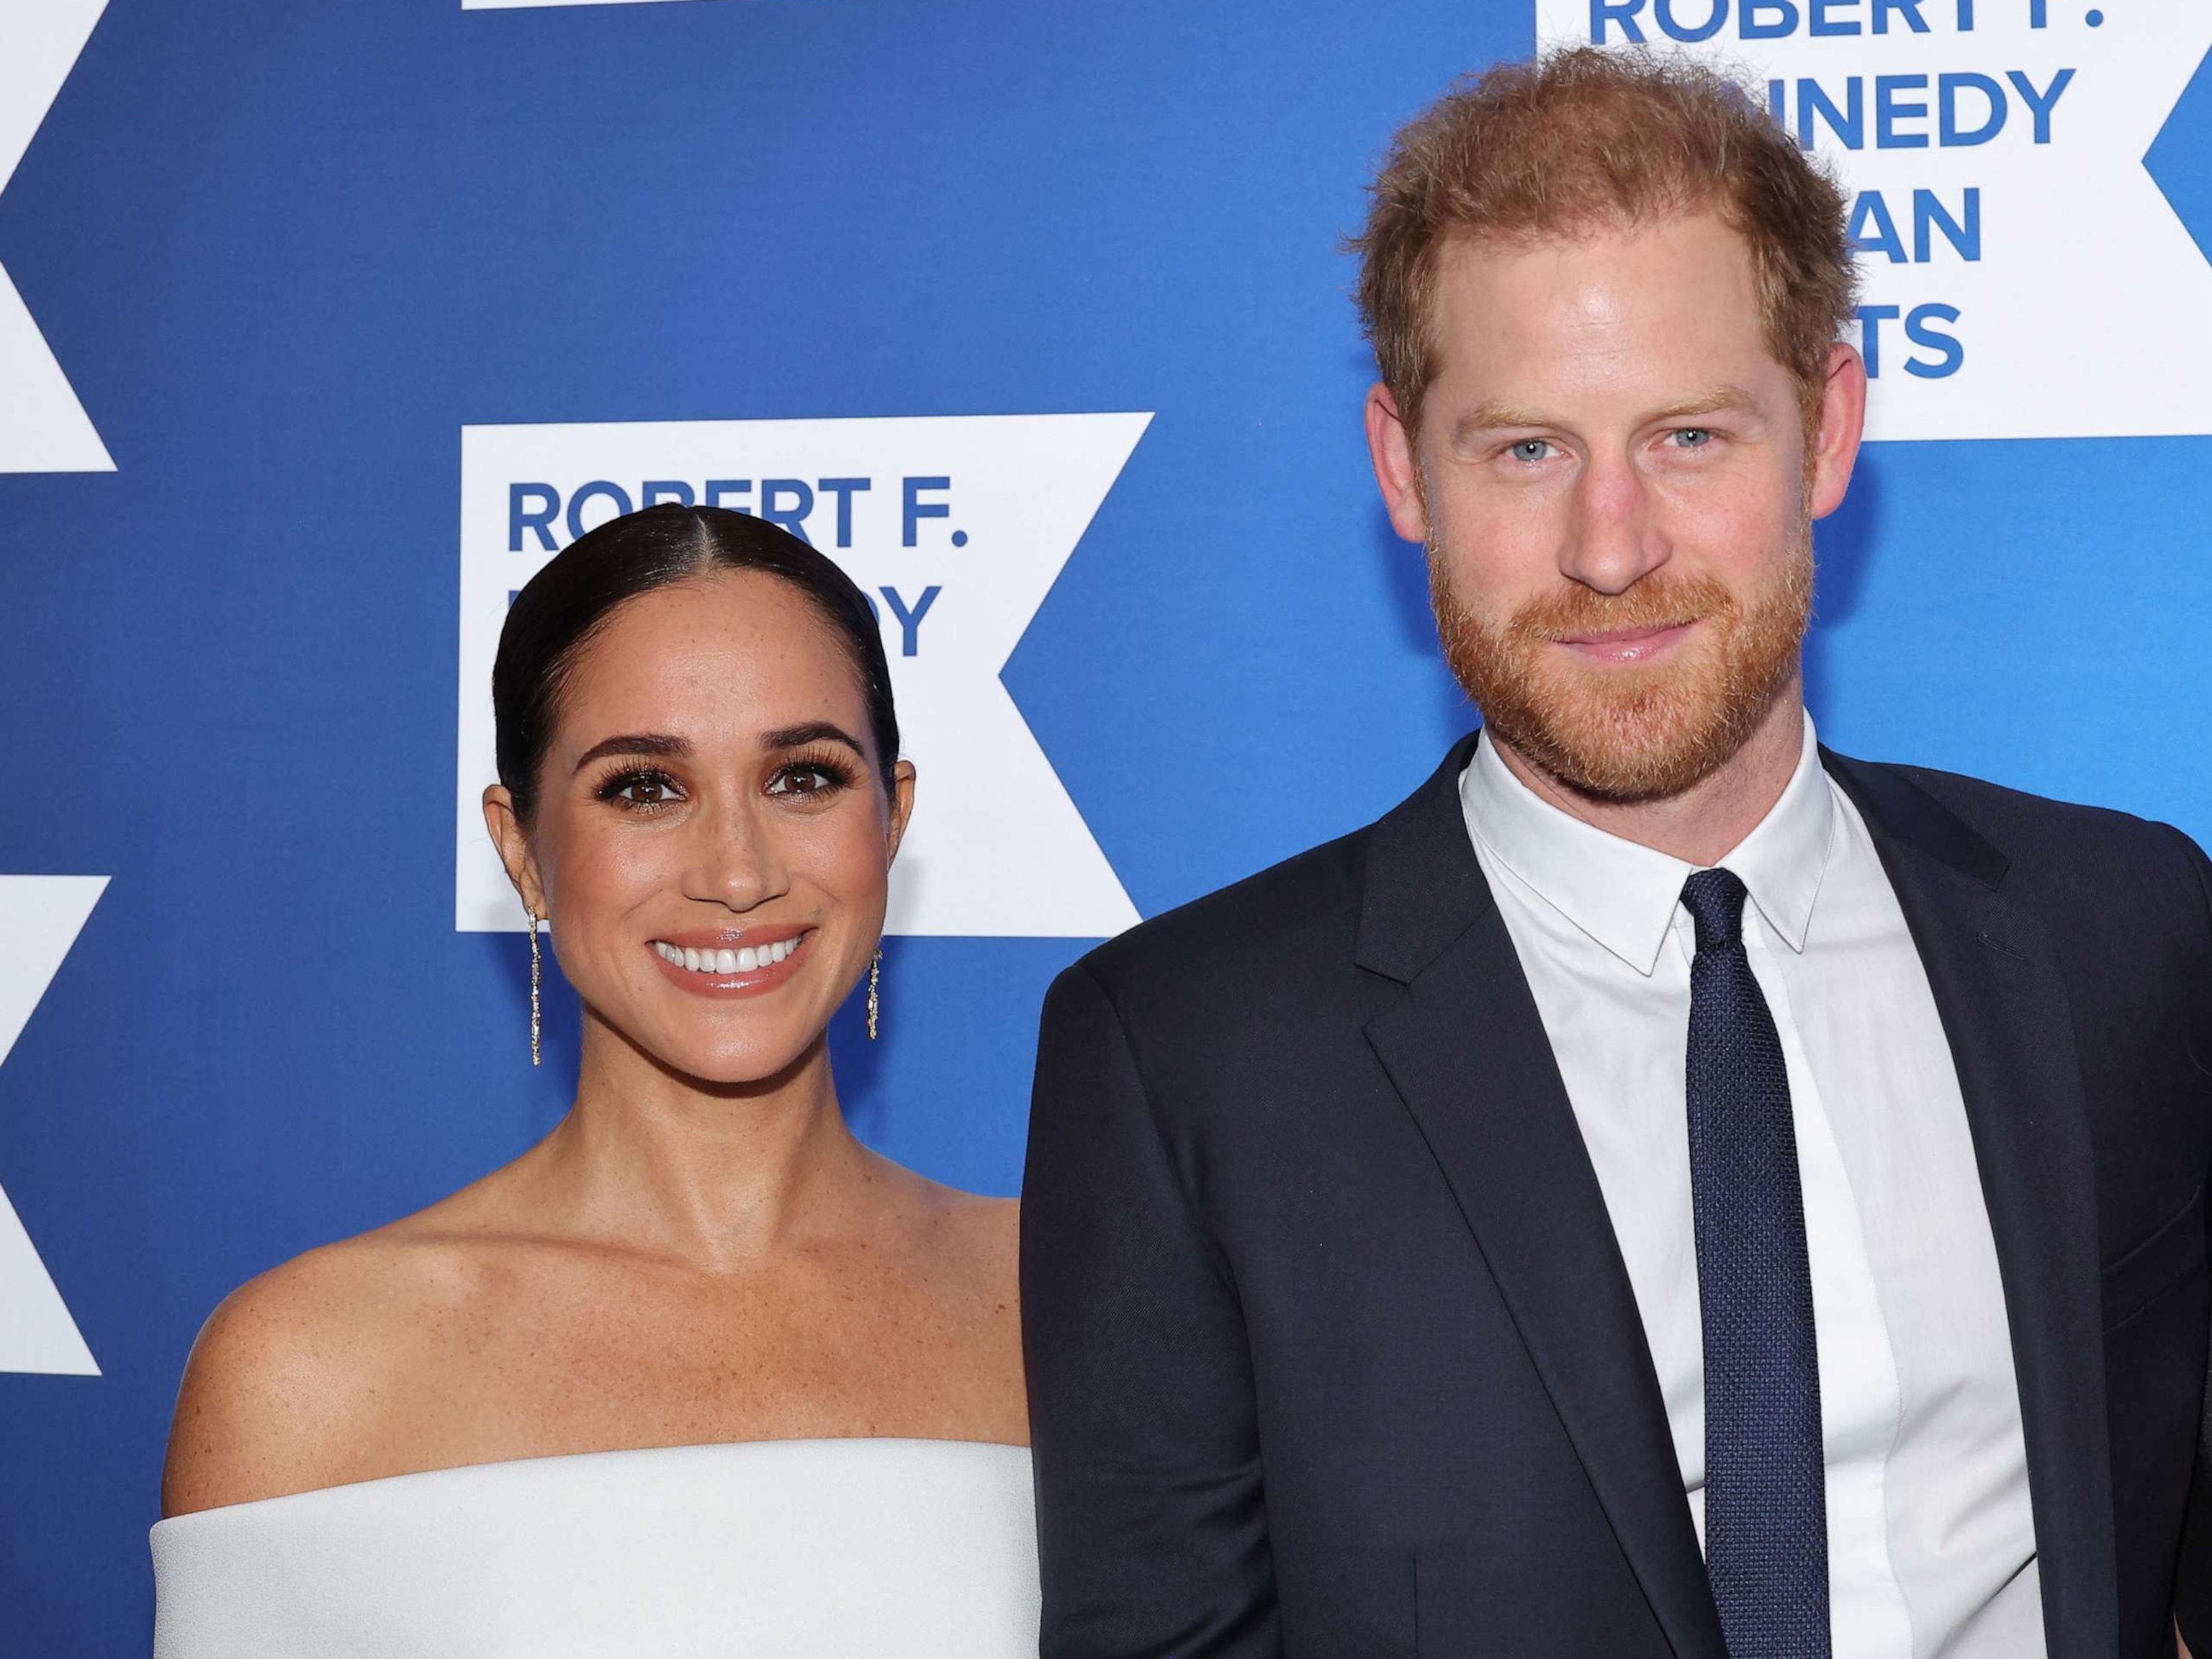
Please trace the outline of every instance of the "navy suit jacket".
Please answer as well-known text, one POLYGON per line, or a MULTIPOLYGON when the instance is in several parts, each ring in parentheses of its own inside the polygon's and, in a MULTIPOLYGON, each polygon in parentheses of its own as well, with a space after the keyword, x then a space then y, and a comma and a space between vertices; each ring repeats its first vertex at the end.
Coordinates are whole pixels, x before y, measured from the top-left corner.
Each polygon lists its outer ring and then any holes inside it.
MULTIPOLYGON (((1455 786, 1473 739, 1381 822, 1104 944, 1056 981, 1043 1012, 1024 1192, 1021 1276, 1042 1565, 1044 1659, 1601 1656, 1614 1659, 1726 1659, 1655 1376, 1624 1265, 1536 1006, 1467 836, 1455 786)), ((2212 1659, 2212 1474, 2204 1454, 2209 1326, 2206 1178, 2212 1164, 2212 865, 2177 830, 1928 771, 1822 755, 1865 817, 1927 971, 1957 1068, 1996 1243, 2015 1359, 2051 1659, 2172 1659, 2173 1620, 2212 1659)))

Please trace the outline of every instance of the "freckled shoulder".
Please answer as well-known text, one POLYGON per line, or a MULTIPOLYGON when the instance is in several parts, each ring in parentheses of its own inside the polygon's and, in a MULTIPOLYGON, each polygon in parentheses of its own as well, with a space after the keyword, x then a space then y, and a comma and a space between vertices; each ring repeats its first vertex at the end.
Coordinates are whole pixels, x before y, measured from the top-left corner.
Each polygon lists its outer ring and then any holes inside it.
POLYGON ((947 1310, 957 1322, 961 1352, 958 1419, 946 1429, 950 1437, 1020 1445, 1030 1443, 1021 1352, 1018 1273, 1019 1202, 939 1188, 936 1250, 940 1261, 953 1270, 946 1276, 947 1310))
POLYGON ((194 1344, 181 1384, 163 1478, 163 1513, 178 1514, 327 1486, 362 1477, 362 1456, 396 1384, 420 1358, 427 1314, 462 1297, 466 1274, 453 1250, 416 1243, 400 1225, 310 1251, 247 1282, 216 1308, 194 1344))
POLYGON ((1020 1214, 1019 1199, 992 1199, 975 1200, 970 1221, 981 1247, 988 1251, 993 1265, 1002 1272, 1010 1285, 1014 1279, 1018 1260, 1020 1214))
POLYGON ((963 1194, 946 1214, 947 1251, 958 1263, 958 1279, 979 1338, 994 1346, 1002 1341, 1018 1346, 1019 1337, 1018 1242, 1019 1207, 1018 1200, 981 1198, 963 1194))
POLYGON ((975 1194, 913 1176, 925 1194, 925 1215, 939 1247, 956 1255, 970 1271, 987 1277, 1003 1276, 1009 1285, 1013 1282, 1018 1240, 1019 1200, 975 1194))

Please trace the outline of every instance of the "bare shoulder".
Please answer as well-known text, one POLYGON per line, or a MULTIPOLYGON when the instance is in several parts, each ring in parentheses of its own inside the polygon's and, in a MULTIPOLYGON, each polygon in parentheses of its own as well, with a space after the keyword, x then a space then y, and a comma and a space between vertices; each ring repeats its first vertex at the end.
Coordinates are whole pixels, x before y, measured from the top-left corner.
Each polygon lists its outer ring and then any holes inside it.
POLYGON ((467 1254, 412 1219, 305 1254, 251 1280, 223 1300, 204 1326, 189 1357, 180 1389, 163 1476, 163 1512, 173 1515, 336 1485, 362 1477, 362 1456, 391 1399, 393 1383, 416 1363, 441 1314, 469 1296, 467 1254))
POLYGON ((1018 1199, 988 1198, 963 1194, 967 1200, 958 1213, 960 1225, 992 1266, 1003 1273, 1011 1283, 1018 1267, 1020 1212, 1018 1199))
POLYGON ((933 1431, 939 1437, 1026 1446, 1029 1431, 1021 1348, 1018 1267, 1019 1202, 966 1193, 913 1176, 921 1193, 915 1245, 942 1350, 954 1362, 937 1381, 943 1415, 933 1431))
POLYGON ((913 1185, 933 1250, 948 1256, 967 1271, 986 1280, 1002 1283, 1011 1290, 1017 1273, 1019 1219, 1019 1200, 975 1194, 936 1182, 910 1172, 902 1172, 913 1185))
POLYGON ((898 1249, 942 1297, 964 1306, 969 1316, 1012 1320, 1018 1316, 1019 1201, 972 1194, 930 1179, 874 1153, 878 1178, 887 1180, 890 1202, 884 1215, 899 1241, 898 1249))

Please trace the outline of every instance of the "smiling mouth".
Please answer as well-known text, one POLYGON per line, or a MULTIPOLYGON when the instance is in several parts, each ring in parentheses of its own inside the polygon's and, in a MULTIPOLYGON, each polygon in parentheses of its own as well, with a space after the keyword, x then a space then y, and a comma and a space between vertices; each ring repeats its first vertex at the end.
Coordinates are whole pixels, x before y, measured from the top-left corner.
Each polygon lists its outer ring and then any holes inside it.
POLYGON ((708 979, 724 979, 764 970, 785 962, 799 951, 809 933, 805 932, 754 945, 690 947, 659 939, 650 941, 651 949, 672 967, 708 979))

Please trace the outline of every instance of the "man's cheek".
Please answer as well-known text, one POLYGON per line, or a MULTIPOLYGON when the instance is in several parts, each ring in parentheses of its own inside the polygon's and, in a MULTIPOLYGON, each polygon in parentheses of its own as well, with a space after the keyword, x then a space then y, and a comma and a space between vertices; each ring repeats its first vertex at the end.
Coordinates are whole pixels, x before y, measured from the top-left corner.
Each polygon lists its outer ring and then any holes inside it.
POLYGON ((1671 514, 1660 526, 1669 542, 1675 562, 1685 571, 1711 571, 1735 586, 1755 580, 1780 557, 1789 546, 1790 520, 1784 502, 1740 499, 1725 502, 1703 501, 1696 511, 1671 514))

